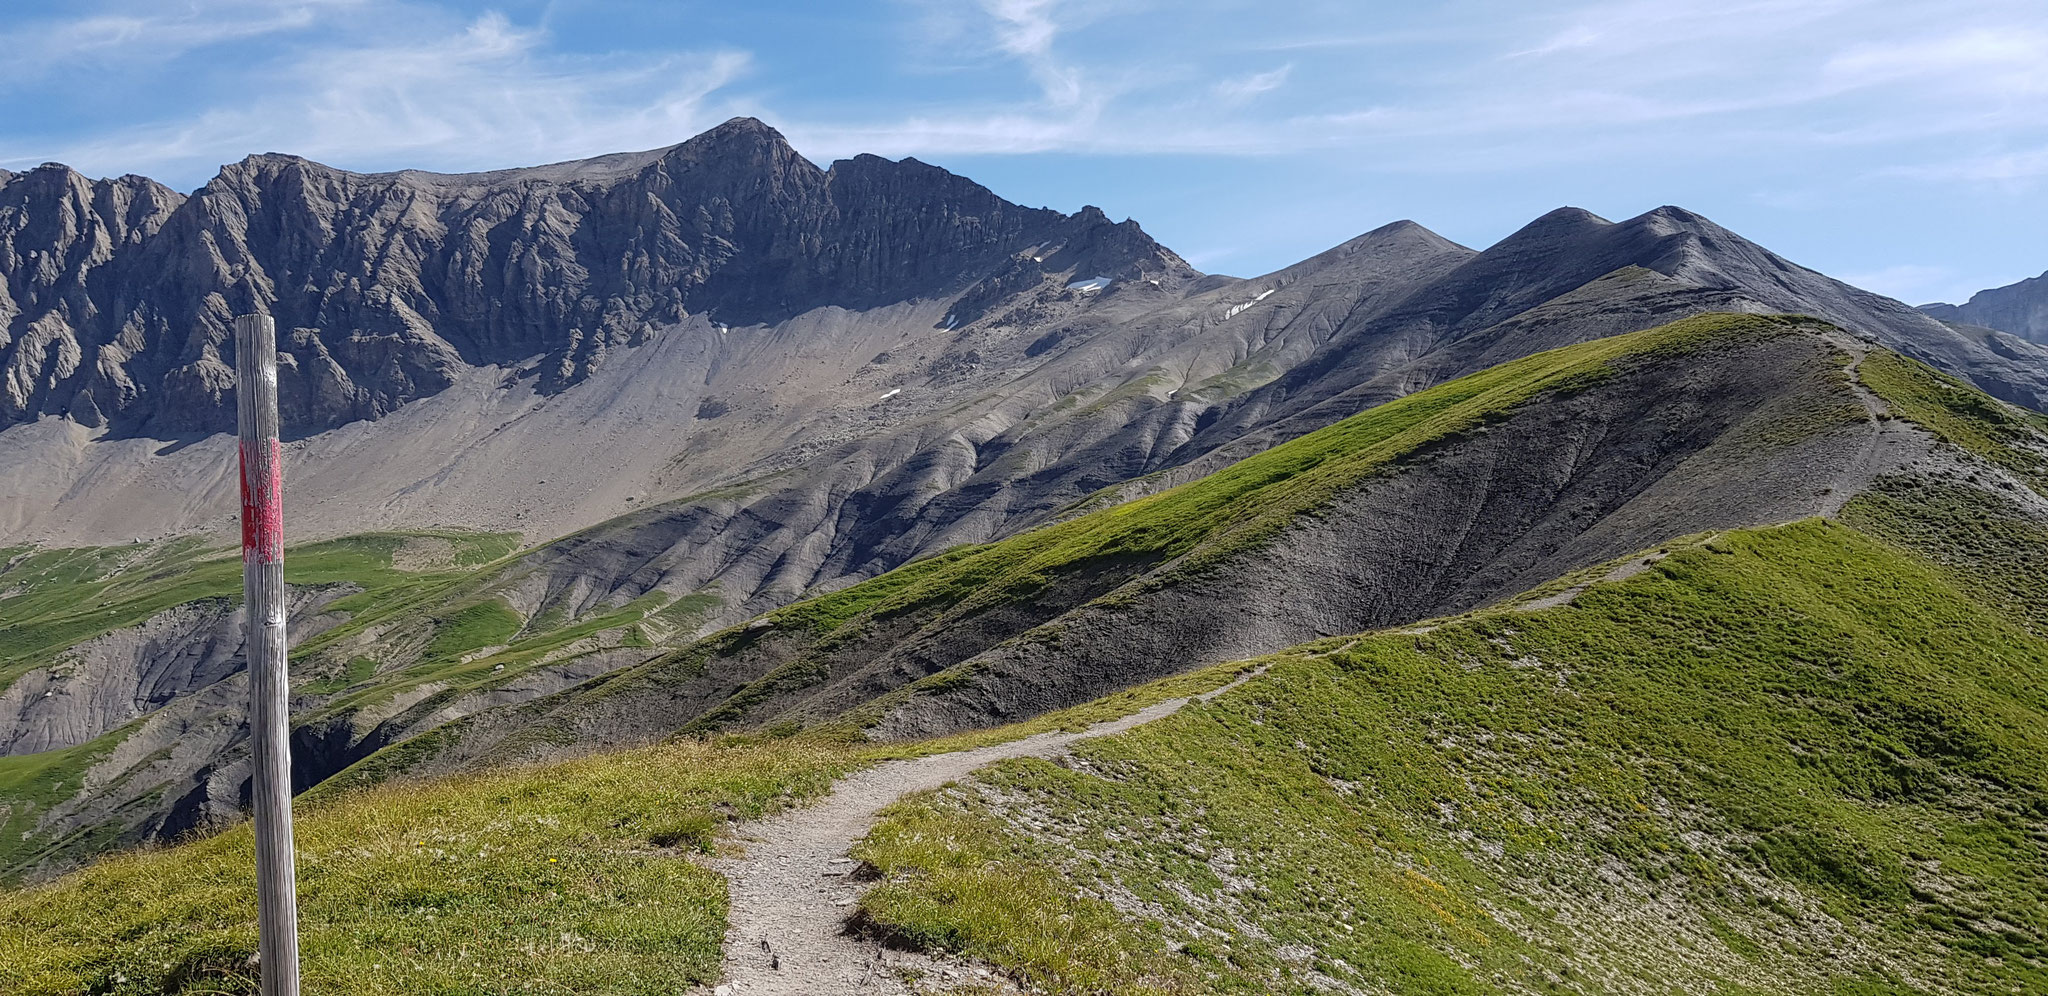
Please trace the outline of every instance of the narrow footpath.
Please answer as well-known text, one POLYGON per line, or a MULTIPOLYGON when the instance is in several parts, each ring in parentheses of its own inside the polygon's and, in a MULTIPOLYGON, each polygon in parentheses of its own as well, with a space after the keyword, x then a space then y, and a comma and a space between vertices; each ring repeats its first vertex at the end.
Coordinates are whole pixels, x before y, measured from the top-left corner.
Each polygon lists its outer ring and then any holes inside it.
POLYGON ((724 980, 714 991, 717 996, 841 996, 904 996, 978 983, 985 991, 1001 982, 975 969, 886 948, 845 932, 863 887, 849 876, 858 865, 847 856, 854 843, 869 831, 881 810, 906 795, 960 780, 982 766, 1008 758, 1061 756, 1077 741, 1119 733, 1169 715, 1191 701, 1205 701, 1257 676, 1256 670, 1208 694, 1165 700, 1125 717, 1075 732, 1050 732, 987 747, 885 763, 844 778, 825 799, 740 828, 737 837, 745 856, 712 863, 730 882, 730 910, 724 944, 724 980), (921 976, 925 981, 915 988, 904 979, 921 976))

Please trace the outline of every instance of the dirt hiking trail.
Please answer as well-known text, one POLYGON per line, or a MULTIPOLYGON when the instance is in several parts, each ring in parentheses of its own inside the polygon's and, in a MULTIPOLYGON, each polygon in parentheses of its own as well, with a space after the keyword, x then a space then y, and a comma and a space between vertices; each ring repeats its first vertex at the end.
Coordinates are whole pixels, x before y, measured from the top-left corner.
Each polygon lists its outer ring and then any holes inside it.
POLYGON ((1127 716, 1076 732, 1049 732, 982 748, 888 762, 846 777, 824 800, 740 827, 735 838, 746 847, 744 856, 711 862, 730 882, 730 909, 725 939, 724 980, 713 991, 718 996, 834 996, 841 994, 901 996, 974 984, 983 990, 1017 991, 999 977, 971 966, 887 949, 875 941, 848 935, 846 926, 864 886, 849 878, 858 865, 846 856, 854 843, 869 831, 881 810, 906 795, 943 786, 995 761, 1021 757, 1054 758, 1081 740, 1116 734, 1174 713, 1187 703, 1206 701, 1258 676, 1259 668, 1209 693, 1162 701, 1127 716), (914 987, 905 977, 924 977, 914 987))

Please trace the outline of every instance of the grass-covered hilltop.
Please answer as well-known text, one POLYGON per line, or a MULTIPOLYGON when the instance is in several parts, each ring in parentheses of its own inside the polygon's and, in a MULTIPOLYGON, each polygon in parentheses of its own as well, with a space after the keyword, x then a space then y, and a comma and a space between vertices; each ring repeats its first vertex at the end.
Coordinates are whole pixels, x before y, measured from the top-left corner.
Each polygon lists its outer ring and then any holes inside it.
MULTIPOLYGON (((2048 420, 1809 317, 1715 314, 1536 354, 1382 404, 1193 480, 1150 479, 1106 491, 1006 540, 958 549, 699 635, 710 593, 658 593, 573 614, 531 584, 510 538, 462 533, 354 537, 293 551, 302 951, 308 993, 678 993, 719 982, 730 889, 709 855, 736 848, 732 824, 807 806, 858 769, 1089 724, 1200 690, 1222 693, 1056 757, 1010 759, 891 806, 853 851, 875 882, 840 912, 863 937, 966 959, 1042 993, 1797 994, 1884 996, 2048 992, 2048 420)), ((0 572, 0 703, 27 722, 0 764, 0 862, 18 881, 0 900, 0 994, 253 992, 255 933, 249 829, 217 823, 239 803, 231 629, 238 561, 204 550, 158 545, 109 550, 10 551, 0 572), (157 653, 173 635, 198 652, 157 653)))

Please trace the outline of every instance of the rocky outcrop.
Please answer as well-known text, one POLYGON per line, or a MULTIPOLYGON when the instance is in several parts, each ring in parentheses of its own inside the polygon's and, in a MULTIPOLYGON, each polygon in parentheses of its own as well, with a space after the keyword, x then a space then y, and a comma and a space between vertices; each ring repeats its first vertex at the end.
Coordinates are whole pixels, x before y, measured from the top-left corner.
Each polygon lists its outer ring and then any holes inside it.
POLYGON ((112 312, 123 289, 133 280, 139 255, 187 199, 159 184, 136 176, 94 181, 58 164, 46 164, 26 173, 0 175, 0 426, 49 414, 65 414, 94 426, 134 403, 142 391, 129 374, 132 358, 148 346, 143 330, 120 321, 112 312))

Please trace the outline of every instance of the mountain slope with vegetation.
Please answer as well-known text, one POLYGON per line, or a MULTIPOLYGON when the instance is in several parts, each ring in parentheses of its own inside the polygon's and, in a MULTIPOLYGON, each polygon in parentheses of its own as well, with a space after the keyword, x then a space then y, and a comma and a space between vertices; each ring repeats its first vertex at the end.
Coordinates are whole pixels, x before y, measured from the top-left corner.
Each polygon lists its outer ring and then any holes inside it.
POLYGON ((1881 472, 1923 457, 1925 438, 1871 414, 1846 368, 1866 346, 1812 319, 1709 316, 1522 359, 1371 410, 1169 491, 1093 510, 995 544, 956 550, 711 636, 654 660, 546 698, 468 718, 369 763, 376 769, 448 770, 479 758, 540 757, 693 728, 854 722, 886 737, 940 733, 1055 709, 1196 664, 1268 652, 1305 640, 1444 614, 1512 595, 1567 572, 1680 534, 1827 513, 1881 472))
MULTIPOLYGON (((1044 610, 1062 574, 1137 561, 1139 582, 1175 560, 1233 567, 1308 527, 1356 515, 1333 494, 1436 474, 1454 448, 1623 385, 1692 403, 1643 371, 1735 372, 1766 391, 1675 464, 1750 467, 1753 491, 1776 454, 1852 450, 1853 485, 1779 506, 1728 506, 1697 472, 1661 475, 1706 503, 1654 502, 1675 529, 1704 506, 1782 518, 1667 535, 1429 618, 1353 636, 1339 632, 1244 663, 1175 662, 1187 675, 1037 721, 1037 728, 1110 715, 1263 668, 1221 697, 1079 749, 1066 762, 1012 761, 896 808, 857 851, 883 878, 860 902, 858 927, 894 944, 965 952, 1048 992, 1739 993, 1935 994, 2033 991, 2048 982, 2048 768, 2048 421, 1804 319, 1722 318, 1552 353, 1303 439, 1229 476, 1088 513, 1000 545, 959 551, 788 609, 684 652, 883 628, 876 615, 990 601, 1044 610), (1783 375, 1758 382, 1745 354, 1783 375), (1901 453, 1874 462, 1856 443, 1901 453)), ((302 848, 311 987, 331 992, 550 991, 653 993, 716 981, 725 888, 684 855, 716 846, 724 823, 801 802, 853 767, 964 742, 859 743, 853 722, 799 729, 764 709, 759 733, 692 736, 589 758, 421 781, 342 778, 306 799, 302 848)), ((109 859, 46 885, 0 895, 0 942, 32 956, 0 964, 0 988, 27 993, 247 991, 253 938, 245 827, 179 847, 109 859)), ((1127 611, 1174 584, 1141 584, 1118 600, 1127 611)), ((602 678, 557 700, 602 696, 602 678)))
POLYGON ((1694 213, 1667 206, 1616 222, 1561 208, 1480 251, 1400 221, 1250 280, 1199 274, 1129 221, 1023 207, 935 166, 866 156, 814 166, 761 121, 738 119, 671 148, 487 174, 351 173, 282 154, 250 157, 187 198, 136 177, 93 182, 57 165, 0 177, 0 467, 0 795, 36 791, 8 812, 0 874, 43 874, 112 845, 168 839, 239 812, 245 788, 233 569, 234 439, 220 432, 232 389, 230 313, 266 310, 281 322, 290 535, 312 543, 294 554, 298 784, 307 787, 398 743, 351 778, 632 743, 679 728, 850 722, 880 736, 918 736, 1033 715, 1184 667, 1475 606, 1678 533, 1831 513, 1875 474, 1924 457, 1925 440, 1884 420, 1846 372, 1875 342, 2025 405, 2048 399, 2048 350, 1982 329, 1955 327, 1794 264, 1694 213), (1717 314, 1810 314, 1842 330, 1704 347, 1715 358, 1686 368, 1634 356, 1586 370, 1606 337, 1717 314), (1369 410, 1379 413, 1305 448, 1294 444, 1369 410), (490 557, 448 559, 481 536, 490 557), (1302 472, 1299 489, 1254 479, 1302 472))
MULTIPOLYGON (((1593 584, 1569 603, 1534 611, 1492 610, 1416 632, 1327 641, 1277 657, 1260 680, 1205 707, 1087 746, 1067 765, 1010 761, 961 789, 903 804, 858 853, 890 876, 863 901, 873 927, 911 943, 952 948, 1008 966, 1054 991, 1493 993, 1681 991, 1763 993, 2028 993, 2047 985, 2048 775, 2048 642, 2024 620, 1971 596, 1969 582, 1855 527, 1819 520, 1676 543, 1634 577, 1593 584), (1045 924, 1071 925, 1048 944, 1045 924)), ((2031 521, 2036 567, 2048 530, 2031 521)))
MULTIPOLYGON (((1882 352, 1813 319, 1711 315, 1522 359, 1371 410, 1179 487, 1121 502, 1113 489, 1068 510, 1059 522, 997 543, 960 548, 692 641, 717 598, 658 591, 575 615, 535 583, 534 558, 575 557, 623 538, 601 529, 463 573, 440 573, 318 604, 323 621, 296 652, 295 784, 306 788, 345 770, 350 783, 627 746, 682 730, 839 725, 894 739, 1012 722, 1201 664, 1266 653, 1306 640, 1455 612, 1511 596, 1563 573, 1686 533, 1827 514, 1881 473, 1928 457, 1926 435, 1879 417, 1849 368, 1882 352)), ((238 724, 220 721, 241 691, 230 645, 220 662, 152 712, 133 705, 64 744, 67 775, 13 810, 26 835, 4 845, 15 874, 45 873, 114 843, 165 837, 235 813, 245 782, 238 724)), ((119 629, 96 638, 134 651, 101 666, 110 673, 152 674, 177 655, 119 629)), ((35 697, 39 682, 19 682, 21 727, 76 721, 77 699, 35 697)), ((0 766, 40 770, 58 756, 36 743, 0 766)), ((109 626, 151 616, 126 602, 96 611, 109 626)))
POLYGON ((1916 363, 1876 352, 1858 370, 1895 416, 1938 436, 1954 464, 1886 475, 1848 502, 1838 517, 1691 537, 1554 582, 1509 604, 1396 632, 1324 641, 1271 659, 1260 680, 1207 706, 1088 746, 1066 765, 1010 761, 962 787, 904 803, 860 852, 889 878, 863 901, 869 928, 905 943, 967 951, 1058 992, 1631 992, 1668 986, 1695 992, 1884 994, 2033 992, 2048 984, 2048 768, 2048 420, 1998 404, 1916 363))

